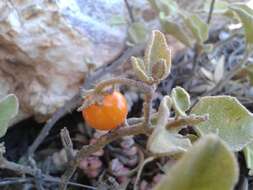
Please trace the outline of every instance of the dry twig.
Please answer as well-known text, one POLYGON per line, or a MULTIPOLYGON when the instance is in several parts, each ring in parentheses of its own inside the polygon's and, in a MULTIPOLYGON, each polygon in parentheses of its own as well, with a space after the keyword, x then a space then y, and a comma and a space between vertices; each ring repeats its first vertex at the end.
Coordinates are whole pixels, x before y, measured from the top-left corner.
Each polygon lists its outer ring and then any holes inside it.
POLYGON ((61 140, 63 145, 66 152, 67 158, 68 160, 72 160, 74 157, 74 153, 72 140, 71 140, 68 129, 65 127, 61 130, 60 134, 61 136, 61 140))
POLYGON ((96 143, 87 146, 83 146, 72 161, 70 161, 70 163, 65 172, 62 176, 62 182, 60 188, 61 190, 65 190, 67 187, 67 183, 70 179, 74 173, 79 164, 82 159, 101 149, 106 145, 116 140, 126 136, 136 135, 143 134, 149 134, 152 132, 152 128, 149 128, 145 126, 141 123, 142 124, 138 124, 131 127, 123 127, 110 132, 104 135, 97 139, 96 143))
POLYGON ((215 0, 212 0, 210 6, 209 12, 207 20, 207 24, 210 24, 212 17, 215 3, 215 0))

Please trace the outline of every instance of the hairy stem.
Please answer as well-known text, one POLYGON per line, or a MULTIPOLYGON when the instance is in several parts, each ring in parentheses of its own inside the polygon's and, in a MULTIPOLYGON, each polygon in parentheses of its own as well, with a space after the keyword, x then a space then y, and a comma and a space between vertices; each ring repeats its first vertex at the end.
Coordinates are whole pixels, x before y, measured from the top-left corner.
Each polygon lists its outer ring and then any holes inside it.
POLYGON ((188 116, 180 117, 175 120, 172 121, 168 123, 166 127, 167 129, 180 127, 188 125, 194 125, 204 122, 208 120, 208 115, 199 116, 197 115, 190 115, 188 116))
POLYGON ((72 161, 70 161, 70 163, 62 177, 62 182, 60 188, 61 190, 65 190, 67 187, 67 183, 70 179, 71 177, 74 173, 80 162, 84 158, 101 149, 106 145, 116 140, 126 136, 136 135, 143 134, 151 134, 151 133, 153 129, 151 128, 146 127, 141 123, 142 124, 137 124, 131 127, 125 127, 117 129, 106 134, 97 139, 96 143, 87 146, 83 146, 72 161))
POLYGON ((105 89, 103 88, 117 84, 121 84, 129 86, 133 86, 137 88, 144 93, 150 94, 151 90, 152 92, 152 87, 140 81, 132 80, 133 79, 121 78, 113 78, 115 79, 111 79, 104 81, 102 81, 98 84, 97 84, 94 90, 99 93, 105 89))

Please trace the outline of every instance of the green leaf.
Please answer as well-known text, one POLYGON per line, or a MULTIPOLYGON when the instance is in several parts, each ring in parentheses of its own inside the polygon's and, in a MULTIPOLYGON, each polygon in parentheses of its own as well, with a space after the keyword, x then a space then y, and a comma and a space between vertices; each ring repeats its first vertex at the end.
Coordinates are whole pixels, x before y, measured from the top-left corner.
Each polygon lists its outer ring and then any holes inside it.
POLYGON ((238 166, 235 157, 232 152, 230 152, 227 146, 217 136, 209 135, 204 137, 200 140, 190 149, 183 156, 169 171, 166 176, 162 180, 154 190, 232 190, 234 186, 238 179, 238 166))
POLYGON ((209 114, 209 120, 200 124, 196 125, 199 133, 202 134, 216 133, 230 146, 231 150, 238 151, 242 150, 243 148, 253 140, 253 116, 236 98, 229 96, 214 96, 212 97, 205 97, 201 98, 199 102, 193 107, 191 113, 194 114, 201 115, 205 114, 209 114))
POLYGON ((170 73, 171 65, 171 51, 168 46, 166 40, 165 36, 159 31, 158 30, 154 30, 152 33, 152 36, 149 42, 145 52, 144 61, 146 69, 146 74, 148 73, 149 76, 152 76, 152 69, 154 64, 157 64, 161 61, 159 60, 164 60, 164 62, 166 65, 166 69, 167 71, 165 72, 166 76, 164 75, 161 79, 165 78, 170 73))
POLYGON ((165 32, 171 35, 185 45, 189 47, 193 47, 193 41, 189 38, 189 34, 186 31, 180 24, 176 23, 176 21, 171 21, 167 19, 169 18, 163 18, 160 14, 160 22, 162 27, 165 32))
POLYGON ((184 89, 180 87, 176 87, 172 89, 171 96, 173 104, 173 107, 177 114, 178 115, 182 116, 186 116, 185 111, 187 111, 189 108, 191 103, 190 101, 190 97, 187 91, 184 89))
POLYGON ((222 79, 224 75, 224 70, 225 60, 225 56, 222 56, 216 63, 215 69, 214 72, 214 82, 218 83, 221 79, 222 81, 222 79))
POLYGON ((250 8, 245 4, 241 4, 237 3, 239 4, 234 4, 229 7, 232 11, 236 12, 237 15, 242 23, 244 27, 245 35, 247 43, 252 44, 253 42, 253 34, 252 36, 253 30, 253 10, 250 8))
POLYGON ((178 10, 179 12, 178 6, 176 2, 172 0, 148 0, 153 8, 155 8, 157 12, 162 12, 167 15, 172 15, 177 14, 178 10))
POLYGON ((170 72, 167 67, 166 61, 163 59, 160 60, 152 66, 152 77, 156 80, 162 80, 166 78, 168 74, 168 72, 170 72))
MULTIPOLYGON (((224 14, 228 9, 229 3, 225 1, 220 0, 215 2, 213 10, 213 14, 224 14)), ((210 9, 210 5, 211 1, 206 1, 205 6, 204 4, 204 9, 206 13, 209 13, 210 9)))
POLYGON ((128 29, 128 31, 129 37, 132 42, 136 44, 144 43, 147 39, 147 29, 144 24, 145 23, 135 22, 133 23, 132 23, 128 29))
POLYGON ((109 22, 110 25, 112 26, 123 25, 127 24, 127 23, 124 17, 123 16, 115 15, 116 16, 112 16, 109 22))
POLYGON ((192 15, 188 17, 184 17, 184 22, 187 27, 191 32, 193 36, 196 40, 198 44, 203 44, 208 38, 208 25, 203 21, 196 15, 192 15))
POLYGON ((157 154, 162 155, 162 154, 171 155, 179 153, 186 152, 189 147, 191 147, 191 140, 177 133, 172 133, 165 129, 160 129, 156 128, 150 137, 150 138, 148 142, 148 150, 152 152, 153 154, 157 154))
POLYGON ((191 145, 191 141, 187 138, 177 133, 167 130, 166 127, 170 113, 171 101, 172 101, 169 96, 165 96, 162 101, 159 107, 158 116, 158 121, 153 132, 150 136, 147 143, 147 149, 153 153, 156 154, 161 155, 165 154, 166 155, 172 155, 178 153, 185 152, 191 145))
POLYGON ((252 177, 253 173, 253 143, 252 143, 248 145, 243 149, 243 151, 246 162, 247 167, 249 170, 249 175, 251 175, 252 177))
POLYGON ((9 95, 0 100, 0 137, 4 136, 7 130, 9 123, 9 122, 18 112, 18 101, 16 96, 12 94, 9 95))
POLYGON ((147 75, 145 69, 144 63, 142 59, 134 57, 131 57, 131 59, 132 67, 134 71, 136 76, 141 80, 148 83, 152 82, 152 78, 148 76, 147 75))
POLYGON ((164 79, 169 75, 171 67, 171 53, 170 49, 169 49, 164 35, 160 32, 156 30, 152 32, 152 36, 149 42, 145 52, 144 60, 133 57, 131 59, 132 65, 136 75, 140 78, 139 79, 145 82, 150 84, 157 83, 164 79))

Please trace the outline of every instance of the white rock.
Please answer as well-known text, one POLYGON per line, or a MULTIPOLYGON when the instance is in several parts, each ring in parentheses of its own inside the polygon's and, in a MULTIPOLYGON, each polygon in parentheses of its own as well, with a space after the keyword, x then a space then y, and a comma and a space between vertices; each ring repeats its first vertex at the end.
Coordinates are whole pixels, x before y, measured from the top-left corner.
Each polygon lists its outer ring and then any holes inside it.
POLYGON ((22 114, 22 118, 33 115, 38 116, 47 116, 51 114, 73 96, 79 89, 89 68, 86 60, 91 60, 95 67, 97 67, 107 63, 116 57, 123 50, 126 33, 126 26, 110 26, 110 18, 116 15, 125 15, 125 6, 123 1, 113 0, 11 0, 0 0, 0 97, 8 93, 15 93, 18 97, 20 101, 22 114))

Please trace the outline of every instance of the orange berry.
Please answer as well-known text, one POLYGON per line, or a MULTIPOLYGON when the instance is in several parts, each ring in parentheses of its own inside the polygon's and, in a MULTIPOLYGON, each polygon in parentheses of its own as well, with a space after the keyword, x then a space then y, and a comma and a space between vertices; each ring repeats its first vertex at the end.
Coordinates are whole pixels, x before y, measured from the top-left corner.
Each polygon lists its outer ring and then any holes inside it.
POLYGON ((106 95, 103 98, 102 104, 101 105, 95 104, 93 104, 82 110, 83 117, 90 127, 100 130, 104 130, 107 131, 117 127, 125 121, 127 114, 127 102, 125 98, 120 92, 114 91, 112 94, 106 95))

